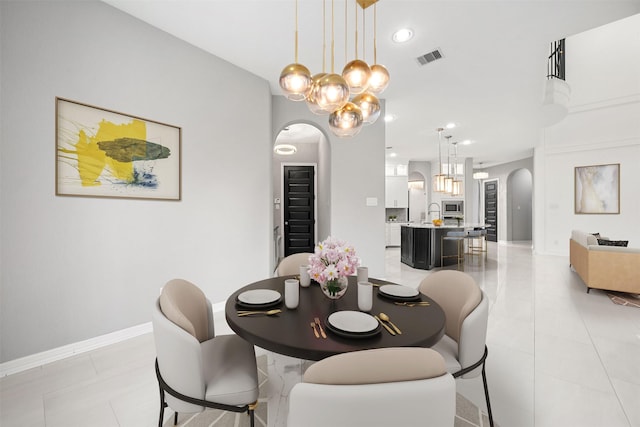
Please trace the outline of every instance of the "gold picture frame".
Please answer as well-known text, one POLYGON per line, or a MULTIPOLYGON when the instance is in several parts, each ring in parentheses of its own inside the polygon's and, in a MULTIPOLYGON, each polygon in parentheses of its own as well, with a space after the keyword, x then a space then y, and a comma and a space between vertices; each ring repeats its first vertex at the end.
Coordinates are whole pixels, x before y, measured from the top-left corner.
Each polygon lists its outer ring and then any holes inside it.
POLYGON ((56 97, 56 196, 101 197, 180 201, 181 197, 181 128, 163 123, 90 105, 67 99, 56 97))
POLYGON ((574 177, 574 202, 575 214, 620 214, 620 163, 616 164, 610 164, 575 167, 574 177))

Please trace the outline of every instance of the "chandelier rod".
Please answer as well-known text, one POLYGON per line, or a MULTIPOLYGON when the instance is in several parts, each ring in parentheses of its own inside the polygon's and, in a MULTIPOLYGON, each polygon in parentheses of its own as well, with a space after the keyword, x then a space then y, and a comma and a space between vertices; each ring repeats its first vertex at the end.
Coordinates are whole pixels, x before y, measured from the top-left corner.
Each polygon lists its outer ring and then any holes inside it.
POLYGON ((378 3, 374 4, 374 30, 373 43, 374 61, 374 65, 377 64, 377 4, 378 3))
POLYGON ((294 63, 298 63, 298 0, 296 0, 295 3, 295 55, 294 53, 295 59, 294 63))
POLYGON ((323 46, 322 67, 322 73, 326 73, 326 0, 323 0, 323 46))
POLYGON ((331 15, 332 22, 331 29, 332 34, 331 35, 331 74, 334 74, 334 64, 335 60, 334 58, 335 48, 334 39, 335 35, 334 28, 334 0, 332 0, 331 15))

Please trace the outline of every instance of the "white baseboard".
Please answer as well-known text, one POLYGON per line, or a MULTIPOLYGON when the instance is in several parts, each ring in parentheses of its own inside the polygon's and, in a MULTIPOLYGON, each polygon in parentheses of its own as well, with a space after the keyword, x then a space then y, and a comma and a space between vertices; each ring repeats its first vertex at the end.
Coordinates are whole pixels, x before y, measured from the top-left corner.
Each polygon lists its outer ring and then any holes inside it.
POLYGON ((82 341, 9 361, 0 364, 0 378, 63 359, 75 355, 113 344, 148 333, 152 333, 152 324, 149 322, 143 324, 82 341))

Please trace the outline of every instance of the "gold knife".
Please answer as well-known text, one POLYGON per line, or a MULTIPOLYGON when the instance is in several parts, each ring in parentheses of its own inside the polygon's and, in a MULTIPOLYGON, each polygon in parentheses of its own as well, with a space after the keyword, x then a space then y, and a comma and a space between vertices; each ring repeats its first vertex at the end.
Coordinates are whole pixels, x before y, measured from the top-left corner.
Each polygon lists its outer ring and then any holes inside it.
POLYGON ((376 315, 374 315, 375 319, 392 335, 394 336, 396 335, 395 331, 394 331, 388 326, 376 315))
POLYGON ((319 328, 320 332, 322 336, 322 338, 326 339, 327 337, 326 333, 325 333, 320 321, 318 317, 315 317, 314 320, 317 325, 319 328))

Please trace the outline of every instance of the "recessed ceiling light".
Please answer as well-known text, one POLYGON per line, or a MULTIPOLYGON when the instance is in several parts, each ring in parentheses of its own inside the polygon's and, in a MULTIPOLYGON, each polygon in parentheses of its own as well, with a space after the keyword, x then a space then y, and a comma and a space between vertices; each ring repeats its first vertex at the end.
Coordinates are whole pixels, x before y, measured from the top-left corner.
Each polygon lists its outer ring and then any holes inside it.
POLYGON ((414 34, 412 29, 408 28, 403 28, 399 30, 398 30, 393 34, 392 39, 394 42, 399 43, 403 43, 408 41, 412 38, 414 34))
POLYGON ((396 118, 396 116, 392 114, 386 114, 384 118, 385 122, 391 122, 395 120, 396 118))
POLYGON ((473 141, 468 139, 463 141, 462 140, 461 144, 466 145, 470 145, 474 143, 476 141, 473 141))
POLYGON ((451 122, 446 125, 447 130, 448 129, 452 129, 456 127, 456 124, 452 122, 451 122))
POLYGON ((294 145, 288 144, 278 144, 274 146, 274 151, 276 154, 283 155, 292 155, 296 153, 297 149, 294 145))
POLYGON ((391 154, 390 152, 390 157, 396 157, 397 155, 397 153, 393 152, 391 154))

